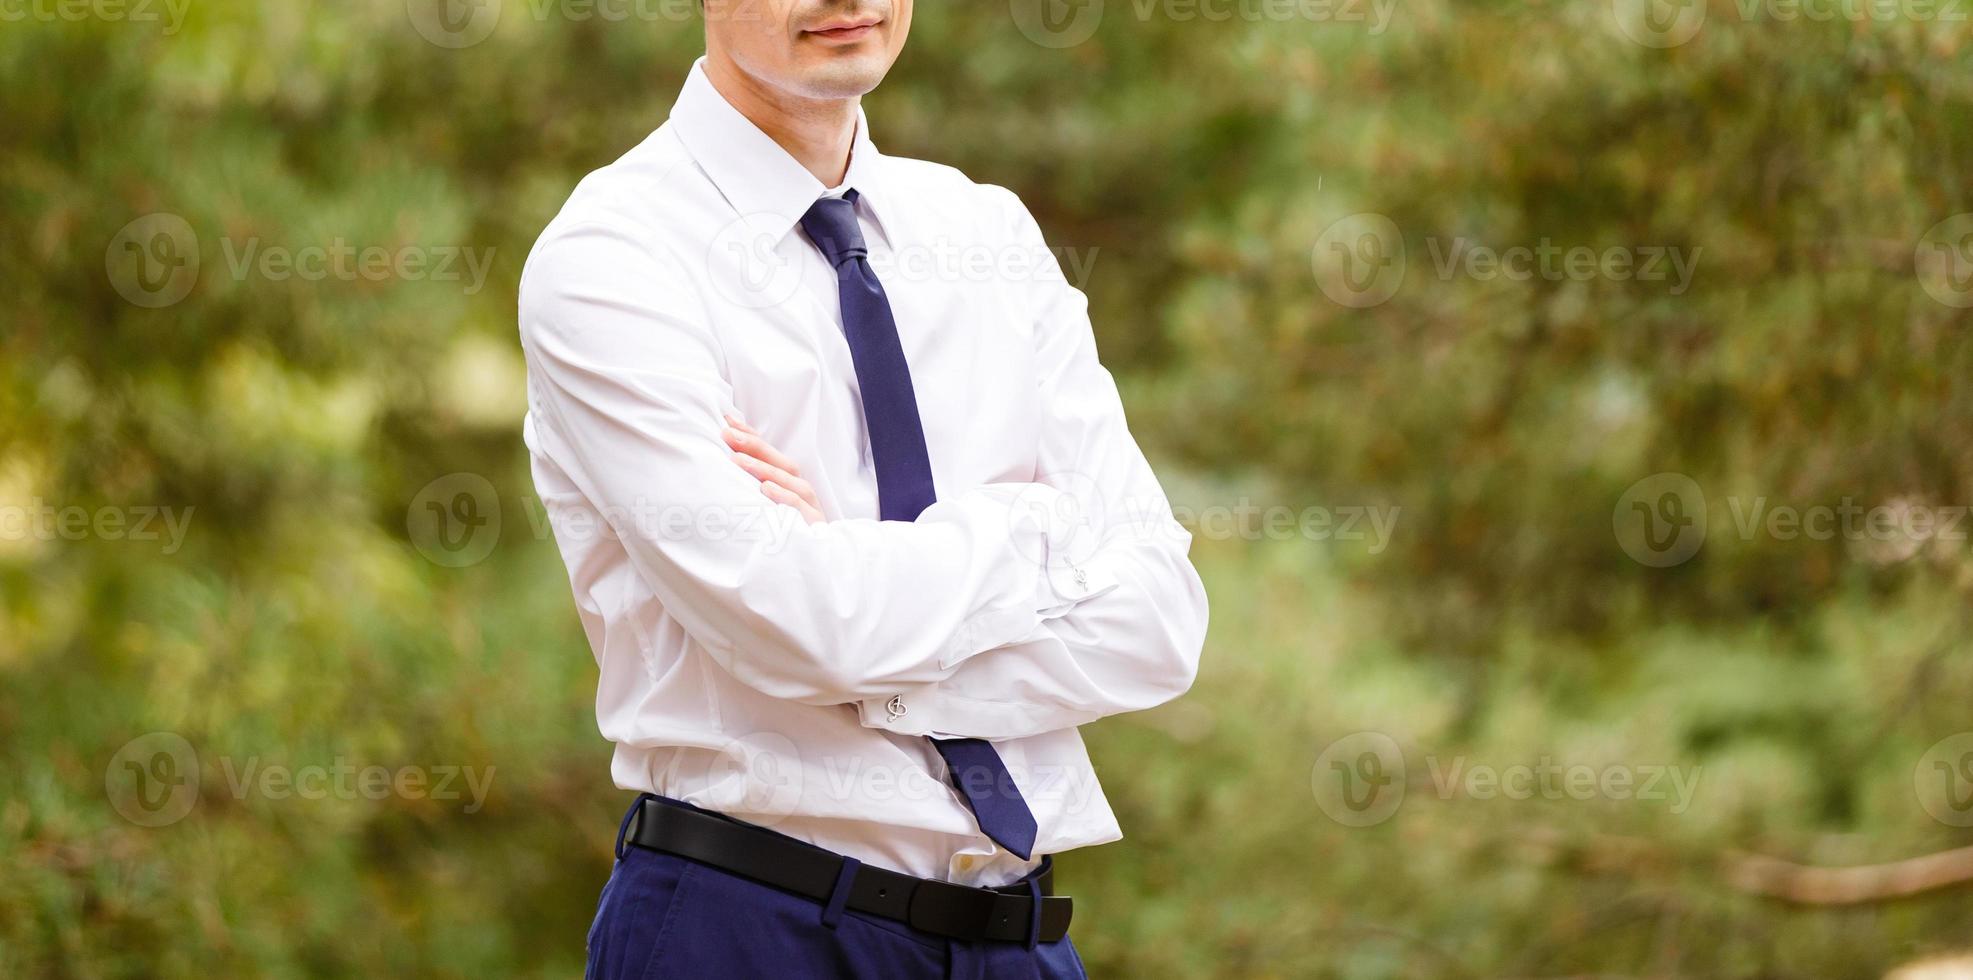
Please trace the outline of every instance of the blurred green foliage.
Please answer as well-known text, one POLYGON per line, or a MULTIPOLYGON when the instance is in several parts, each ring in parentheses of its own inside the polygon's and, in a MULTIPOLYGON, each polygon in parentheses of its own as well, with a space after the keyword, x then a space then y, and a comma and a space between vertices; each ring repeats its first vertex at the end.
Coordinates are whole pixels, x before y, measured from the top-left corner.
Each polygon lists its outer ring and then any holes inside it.
MULTIPOLYGON (((1128 841, 1062 861, 1091 969, 1113 976, 1875 975, 1900 960, 1966 943, 1973 902, 1963 891, 1848 909, 1806 910, 1736 892, 1716 863, 1737 848, 1829 865, 1882 862, 1970 843, 1913 799, 1914 768, 1931 744, 1973 725, 1965 539, 1892 550, 1734 530, 1728 500, 1804 506, 1973 504, 1970 318, 1921 288, 1921 241, 1938 221, 1973 208, 1973 73, 1965 24, 1942 19, 1789 20, 1718 2, 1694 37, 1662 50, 1626 40, 1608 4, 1398 2, 1389 21, 1203 20, 1116 0, 1086 43, 1037 45, 1003 3, 920 5, 912 47, 868 107, 878 143, 1018 190, 1058 245, 1095 257, 1089 290, 1104 358, 1124 381, 1134 426, 1182 505, 1365 506, 1402 514, 1389 545, 1202 535, 1195 549, 1215 605, 1199 688, 1180 703, 1088 730, 1128 841), (1637 800, 1483 800, 1435 791, 1433 762, 1533 763, 1546 757, 1593 765, 1679 764, 1703 772, 1690 808, 1637 800), (1697 259, 1688 290, 1636 277, 1514 281, 1439 270, 1453 242, 1532 247, 1678 247, 1697 259), (1683 472, 1706 490, 1716 530, 1693 560, 1661 570, 1635 562, 1612 533, 1613 507, 1638 479, 1683 472), (1359 729, 1391 733, 1411 761, 1406 803, 1376 827, 1342 827, 1315 804, 1322 746, 1359 729), (1323 230, 1362 213, 1388 219, 1406 256, 1402 285, 1378 304, 1338 303, 1322 289, 1323 230), (1613 866, 1597 849, 1610 839, 1648 842, 1649 859, 1613 866)), ((529 245, 574 183, 658 126, 701 39, 689 7, 617 23, 539 0, 510 0, 490 37, 457 49, 428 41, 425 0, 298 5, 199 0, 174 30, 129 15, 0 23, 0 507, 190 508, 184 543, 0 534, 0 976, 566 976, 575 972, 620 807, 592 721, 593 669, 525 471, 512 292, 529 245), (492 769, 483 809, 419 798, 297 800, 232 791, 237 766, 341 763, 492 769), (487 280, 274 277, 234 268, 245 247, 490 248, 487 280), (118 747, 153 730, 182 734, 203 759, 197 809, 160 829, 120 818, 104 792, 118 747), (428 559, 414 539, 421 490, 455 472, 492 480, 502 526, 492 555, 462 568, 428 559), (116 291, 118 230, 160 211, 192 228, 202 271, 182 302, 146 309, 116 291)))

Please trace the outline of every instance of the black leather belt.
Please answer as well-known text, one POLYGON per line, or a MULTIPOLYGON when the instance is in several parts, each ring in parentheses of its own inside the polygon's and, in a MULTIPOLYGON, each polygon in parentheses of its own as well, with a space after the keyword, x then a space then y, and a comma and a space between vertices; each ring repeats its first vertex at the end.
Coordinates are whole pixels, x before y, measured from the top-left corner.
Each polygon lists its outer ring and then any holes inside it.
MULTIPOLYGON (((841 855, 764 829, 709 812, 645 799, 626 839, 637 846, 676 855, 825 903, 831 898, 845 861, 841 855)), ((1033 906, 1026 883, 988 889, 914 877, 864 865, 855 870, 846 904, 849 909, 902 922, 923 931, 963 940, 1028 941, 1033 906)), ((1072 913, 1071 898, 1052 896, 1052 868, 1040 875, 1041 909, 1037 940, 1051 943, 1066 936, 1072 913)))

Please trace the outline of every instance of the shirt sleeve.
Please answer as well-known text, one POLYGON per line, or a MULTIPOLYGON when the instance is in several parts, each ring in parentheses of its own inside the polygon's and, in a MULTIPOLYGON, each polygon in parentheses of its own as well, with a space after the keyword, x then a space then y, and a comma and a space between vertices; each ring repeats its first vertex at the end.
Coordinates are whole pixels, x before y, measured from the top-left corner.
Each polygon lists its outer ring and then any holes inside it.
POLYGON ((1129 432, 1115 381, 1098 360, 1085 296, 1062 276, 1033 218, 1011 192, 993 188, 1004 200, 1013 242, 1037 255, 1039 272, 1024 288, 1036 328, 1039 397, 1043 408, 1039 482, 1054 491, 1049 578, 1067 588, 1098 586, 1088 596, 1056 611, 1012 643, 970 658, 950 676, 859 705, 863 725, 905 734, 1013 738, 1076 726, 1108 715, 1152 707, 1186 692, 1195 677, 1209 615, 1204 587, 1188 557, 1190 534, 1172 515, 1171 507, 1142 452, 1129 432))
POLYGON ((537 445, 604 517, 634 567, 672 617, 738 680, 771 696, 813 704, 838 704, 887 695, 948 676, 970 656, 1027 635, 1050 613, 1083 598, 1090 590, 1058 591, 1037 558, 1059 548, 1040 513, 1059 506, 1060 491, 1027 484, 984 485, 936 502, 914 522, 849 519, 808 525, 794 509, 765 498, 757 481, 735 465, 721 436, 723 410, 733 403, 710 318, 681 261, 646 246, 633 231, 593 223, 551 230, 531 256, 520 289, 520 328, 528 369, 530 425, 537 445))

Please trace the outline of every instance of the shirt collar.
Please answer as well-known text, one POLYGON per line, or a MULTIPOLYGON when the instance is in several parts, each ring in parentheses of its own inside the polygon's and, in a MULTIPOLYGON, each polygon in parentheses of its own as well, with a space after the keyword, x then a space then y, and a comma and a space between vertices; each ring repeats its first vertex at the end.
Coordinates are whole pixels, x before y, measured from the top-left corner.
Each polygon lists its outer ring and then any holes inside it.
MULTIPOLYGON (((738 215, 778 236, 785 235, 829 188, 723 98, 705 74, 703 57, 696 61, 671 111, 670 120, 683 145, 738 215)), ((869 138, 867 119, 859 106, 845 186, 857 189, 862 202, 887 237, 891 233, 884 226, 883 158, 869 138)))

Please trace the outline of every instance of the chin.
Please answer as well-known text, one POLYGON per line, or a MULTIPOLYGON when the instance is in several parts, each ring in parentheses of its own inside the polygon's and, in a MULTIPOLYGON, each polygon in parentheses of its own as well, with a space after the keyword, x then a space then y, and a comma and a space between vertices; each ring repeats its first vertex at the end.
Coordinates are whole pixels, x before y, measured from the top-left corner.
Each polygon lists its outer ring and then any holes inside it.
POLYGON ((859 97, 875 89, 885 76, 887 68, 880 54, 874 52, 869 55, 836 57, 810 66, 802 72, 801 84, 805 95, 814 98, 835 99, 859 97))

